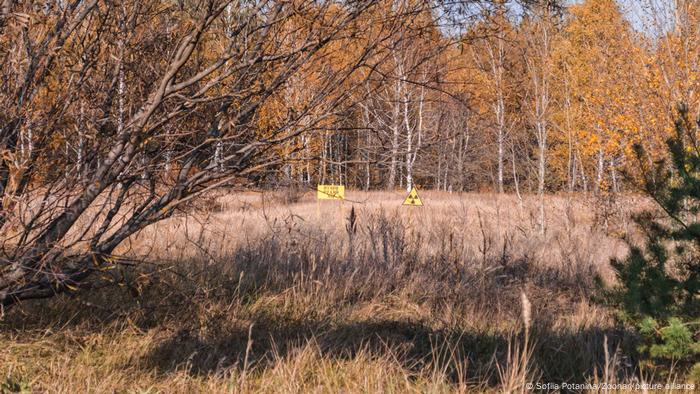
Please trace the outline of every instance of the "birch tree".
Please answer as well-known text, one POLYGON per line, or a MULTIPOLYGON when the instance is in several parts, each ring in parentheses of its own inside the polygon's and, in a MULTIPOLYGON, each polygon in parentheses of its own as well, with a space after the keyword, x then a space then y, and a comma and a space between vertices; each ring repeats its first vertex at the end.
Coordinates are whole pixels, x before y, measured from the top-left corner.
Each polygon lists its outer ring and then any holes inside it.
POLYGON ((530 115, 534 128, 535 138, 537 145, 538 170, 537 171, 538 185, 540 233, 544 236, 545 230, 545 206, 544 202, 545 182, 547 163, 550 91, 550 87, 552 76, 551 53, 551 42, 553 30, 552 19, 549 8, 545 5, 535 8, 530 21, 525 27, 526 49, 525 60, 529 81, 529 93, 526 107, 529 107, 530 115))

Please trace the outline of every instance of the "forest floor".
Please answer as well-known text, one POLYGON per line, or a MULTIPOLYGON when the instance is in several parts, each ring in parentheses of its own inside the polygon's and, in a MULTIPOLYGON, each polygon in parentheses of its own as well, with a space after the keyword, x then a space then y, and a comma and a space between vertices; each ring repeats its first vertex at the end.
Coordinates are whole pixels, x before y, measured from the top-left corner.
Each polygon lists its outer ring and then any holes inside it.
POLYGON ((627 248, 619 237, 634 230, 628 212, 636 206, 630 201, 609 204, 580 197, 554 196, 546 198, 546 227, 542 234, 536 196, 527 197, 521 202, 512 195, 421 192, 424 207, 401 207, 406 192, 350 192, 344 201, 316 201, 314 193, 230 193, 200 201, 194 211, 148 228, 121 247, 130 264, 104 272, 91 291, 41 302, 28 302, 7 312, 0 321, 0 391, 101 392, 395 392, 520 391, 529 384, 573 384, 632 383, 638 381, 665 383, 679 378, 650 369, 640 371, 631 353, 635 339, 614 321, 612 312, 594 301, 599 292, 594 277, 613 281, 609 258, 625 256, 627 248))

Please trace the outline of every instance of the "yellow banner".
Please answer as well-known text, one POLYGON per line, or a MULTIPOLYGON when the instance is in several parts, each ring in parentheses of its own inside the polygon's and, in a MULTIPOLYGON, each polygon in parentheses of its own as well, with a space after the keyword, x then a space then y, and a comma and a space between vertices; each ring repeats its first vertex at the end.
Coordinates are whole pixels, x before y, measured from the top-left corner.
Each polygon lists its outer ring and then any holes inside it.
POLYGON ((317 190, 317 199, 321 200, 322 199, 344 199, 345 193, 345 189, 344 185, 318 185, 317 190))

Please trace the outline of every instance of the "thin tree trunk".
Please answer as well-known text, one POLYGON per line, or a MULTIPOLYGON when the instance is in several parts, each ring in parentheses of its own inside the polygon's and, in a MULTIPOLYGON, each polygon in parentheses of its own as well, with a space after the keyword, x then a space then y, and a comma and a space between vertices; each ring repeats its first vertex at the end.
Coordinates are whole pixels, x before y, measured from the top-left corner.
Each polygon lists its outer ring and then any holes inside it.
POLYGON ((413 170, 417 155, 422 143, 423 114, 424 98, 424 88, 422 85, 421 88, 418 104, 418 109, 416 130, 417 134, 417 141, 415 147, 413 147, 413 137, 412 128, 409 121, 408 112, 408 100, 405 101, 404 112, 405 125, 407 129, 407 140, 408 146, 406 158, 406 188, 409 192, 413 187, 413 170))
POLYGON ((610 159, 610 169, 611 173, 612 189, 614 193, 615 193, 619 192, 617 179, 616 162, 615 158, 610 159))
POLYGON ((572 151, 572 160, 571 177, 569 185, 569 192, 572 192, 571 193, 575 190, 576 184, 578 165, 578 161, 575 155, 572 151))
POLYGON ((519 183, 516 168, 516 164, 514 147, 512 145, 511 147, 512 163, 512 167, 514 183, 517 199, 518 197, 519 206, 521 211, 522 211, 523 203, 522 198, 519 187, 519 183))
MULTIPOLYGON (((504 162, 503 156, 504 152, 504 125, 499 121, 497 133, 498 133, 497 140, 497 185, 499 194, 504 192, 503 182, 504 178, 503 174, 504 162)), ((499 118, 503 118, 500 115, 499 118)))
POLYGON ((581 168, 580 172, 581 174, 582 183, 584 192, 588 193, 589 189, 588 178, 586 175, 586 170, 584 166, 580 156, 580 151, 579 153, 577 149, 576 156, 576 161, 579 165, 581 168))
POLYGON ((392 114, 392 126, 391 128, 392 132, 390 166, 388 182, 387 187, 390 189, 394 189, 396 182, 398 169, 399 139, 400 127, 399 122, 400 102, 402 94, 402 82, 400 78, 396 81, 395 92, 395 99, 394 108, 392 114))
POLYGON ((598 160, 597 164, 596 175, 595 192, 596 194, 600 193, 602 185, 604 170, 604 157, 603 148, 601 147, 598 154, 598 160))
POLYGON ((85 123, 84 114, 84 104, 85 103, 81 102, 80 109, 80 119, 78 127, 78 144, 76 166, 76 172, 78 177, 82 176, 83 167, 84 143, 84 127, 85 123))
POLYGON ((441 187, 442 161, 442 155, 443 157, 441 150, 439 150, 437 154, 437 170, 435 176, 436 189, 439 191, 441 187))
POLYGON ((319 174, 320 184, 325 184, 326 182, 327 150, 327 136, 324 132, 322 143, 322 154, 321 161, 319 164, 319 174))
POLYGON ((407 147, 405 160, 406 176, 406 187, 407 191, 410 191, 412 186, 412 163, 413 135, 413 128, 410 123, 408 106, 409 108, 409 99, 407 93, 403 98, 403 112, 404 126, 406 130, 406 139, 407 147))

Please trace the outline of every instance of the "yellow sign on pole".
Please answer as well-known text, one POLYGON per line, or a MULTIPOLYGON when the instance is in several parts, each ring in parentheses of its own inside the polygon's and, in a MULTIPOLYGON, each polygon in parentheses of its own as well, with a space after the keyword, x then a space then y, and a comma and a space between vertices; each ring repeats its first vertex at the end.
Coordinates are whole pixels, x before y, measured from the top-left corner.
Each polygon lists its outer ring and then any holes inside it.
POLYGON ((423 206, 423 205, 422 201, 418 195, 417 190, 414 186, 409 193, 409 194, 404 201, 402 205, 417 206, 423 206))
POLYGON ((344 185, 317 185, 317 200, 326 199, 335 199, 340 200, 344 199, 345 194, 345 190, 344 185))

